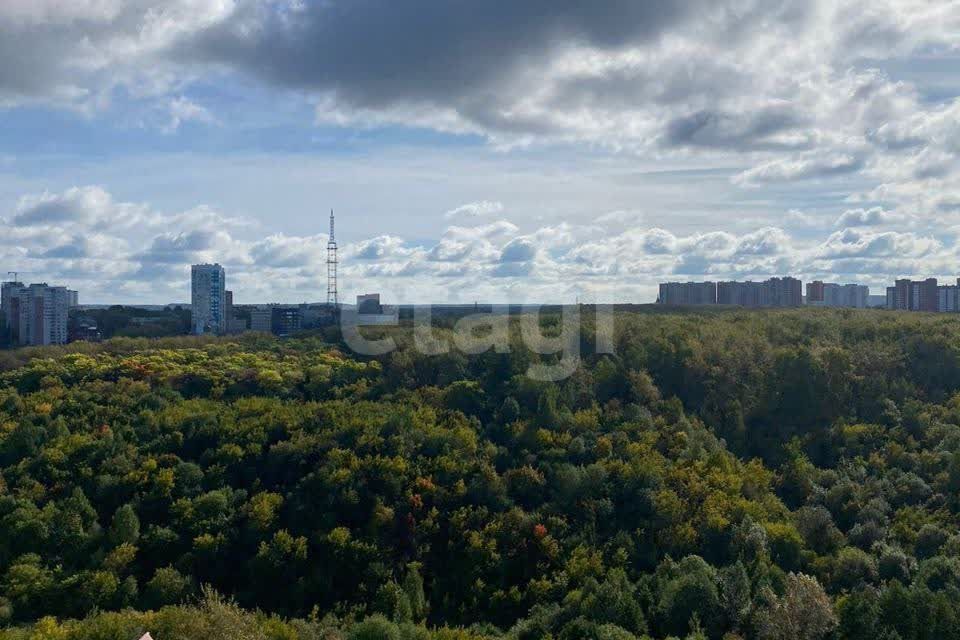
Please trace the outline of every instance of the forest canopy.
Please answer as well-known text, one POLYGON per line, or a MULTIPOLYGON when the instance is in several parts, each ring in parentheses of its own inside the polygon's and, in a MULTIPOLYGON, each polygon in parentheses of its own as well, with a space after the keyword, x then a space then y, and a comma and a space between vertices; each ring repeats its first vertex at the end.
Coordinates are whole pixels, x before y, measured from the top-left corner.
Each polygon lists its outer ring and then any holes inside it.
POLYGON ((423 355, 398 328, 399 349, 379 357, 357 357, 328 336, 281 340, 261 335, 228 338, 115 339, 105 343, 9 352, 0 363, 0 640, 47 638, 133 640, 149 630, 154 638, 375 639, 713 638, 915 640, 960 638, 960 323, 942 315, 811 310, 619 313, 612 353, 594 353, 594 329, 586 317, 580 368, 560 382, 537 382, 524 374, 537 356, 517 346, 508 353, 423 355))

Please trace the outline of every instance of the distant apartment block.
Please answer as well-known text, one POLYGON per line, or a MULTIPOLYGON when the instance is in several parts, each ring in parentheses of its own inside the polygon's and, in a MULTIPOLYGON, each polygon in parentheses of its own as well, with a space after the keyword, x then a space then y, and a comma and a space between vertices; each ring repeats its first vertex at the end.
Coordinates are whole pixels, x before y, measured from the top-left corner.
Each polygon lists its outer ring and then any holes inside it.
POLYGON ((90 342, 100 342, 102 339, 102 335, 94 318, 87 316, 79 316, 71 320, 67 339, 71 342, 81 341, 90 342))
POLYGON ((811 282, 808 282, 806 286, 806 300, 807 304, 815 304, 824 302, 824 294, 825 284, 821 281, 815 281, 811 282))
POLYGON ((15 301, 18 291, 25 286, 20 282, 11 281, 9 282, 3 282, 0 286, 0 314, 3 318, 4 330, 11 343, 17 343, 19 316, 19 301, 15 301))
POLYGON ((217 264, 192 265, 191 274, 191 294, 192 332, 197 335, 212 333, 221 334, 228 331, 227 315, 227 302, 225 284, 225 272, 222 266, 217 264))
POLYGON ((282 337, 286 337, 294 334, 300 331, 302 326, 302 318, 300 306, 277 306, 272 308, 272 330, 275 335, 282 337))
POLYGON ((705 305, 717 303, 717 285, 713 282, 669 282, 659 284, 659 290, 658 303, 666 305, 705 305))
POLYGON ((896 280, 894 286, 887 288, 887 309, 938 312, 940 296, 937 278, 928 278, 924 280, 916 281, 905 279, 896 280))
POLYGON ((272 333, 272 308, 256 308, 251 310, 250 315, 250 324, 249 329, 255 332, 272 333))
POLYGON ((798 307, 803 305, 802 284, 800 280, 790 277, 774 277, 762 282, 745 281, 747 282, 728 281, 717 283, 717 303, 723 305, 732 305, 750 307, 798 307))
POLYGON ((226 332, 230 332, 231 326, 231 321, 234 315, 233 304, 233 292, 230 290, 224 290, 224 323, 226 332))
POLYGON ((241 319, 237 319, 238 332, 247 330, 256 332, 271 333, 280 337, 287 337, 307 329, 313 329, 331 325, 336 321, 336 315, 334 311, 329 305, 321 304, 311 304, 287 305, 274 303, 253 307, 244 307, 244 311, 249 314, 249 323, 241 319))
POLYGON ((379 293, 366 294, 358 295, 356 299, 357 312, 363 314, 382 314, 382 308, 379 293))
POLYGON ((802 284, 798 279, 790 277, 776 277, 760 282, 748 281, 744 282, 732 281, 718 282, 676 282, 660 283, 659 288, 658 303, 666 305, 704 305, 715 304, 751 307, 798 307, 803 305, 802 284))
POLYGON ((66 344, 68 340, 68 314, 70 306, 70 292, 63 286, 50 286, 44 283, 25 286, 19 282, 4 282, 0 295, 0 305, 6 329, 13 344, 24 345, 47 345, 66 344))
POLYGON ((825 283, 821 281, 814 281, 807 284, 807 294, 806 303, 811 306, 867 308, 869 301, 869 289, 866 285, 825 283))
POLYGON ((249 321, 245 318, 233 316, 228 318, 228 332, 231 334, 239 334, 249 330, 249 321))
POLYGON ((951 313, 960 312, 960 278, 958 278, 956 285, 946 285, 938 286, 937 292, 938 294, 938 312, 946 312, 951 313))

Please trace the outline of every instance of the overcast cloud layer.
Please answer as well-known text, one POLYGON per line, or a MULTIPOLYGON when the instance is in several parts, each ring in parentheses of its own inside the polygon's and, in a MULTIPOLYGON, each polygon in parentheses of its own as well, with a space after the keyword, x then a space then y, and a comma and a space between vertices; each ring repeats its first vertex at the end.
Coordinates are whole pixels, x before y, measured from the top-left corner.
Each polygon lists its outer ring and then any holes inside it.
MULTIPOLYGON (((33 176, 3 205, 0 261, 84 289, 86 300, 160 302, 182 299, 189 262, 214 259, 227 265, 240 301, 320 299, 324 290, 324 227, 300 224, 293 203, 241 211, 203 204, 228 201, 199 160, 193 170, 197 198, 172 209, 161 176, 123 175, 124 158, 163 155, 212 141, 256 150, 265 192, 284 177, 269 161, 273 143, 261 132, 282 126, 295 138, 335 140, 306 153, 312 158, 335 157, 343 140, 365 139, 364 153, 379 172, 388 140, 402 132, 404 143, 450 168, 447 189, 474 197, 441 203, 403 187, 405 166, 370 175, 365 187, 396 194, 394 210, 372 208, 343 242, 344 277, 353 289, 380 289, 406 301, 555 300, 582 297, 651 300, 654 283, 661 279, 755 277, 786 273, 880 286, 900 275, 956 277, 960 184, 960 2, 890 1, 785 2, 749 0, 677 3, 540 1, 236 0, 7 0, 0 5, 0 118, 20 118, 46 145, 82 125, 102 156, 46 182, 33 176), (453 169, 466 158, 485 157, 492 149, 507 163, 520 156, 537 180, 506 176, 479 193, 478 181, 453 169), (686 178, 606 203, 613 174, 629 181, 630 167, 667 169, 686 178), (572 216, 565 186, 574 182, 587 197, 572 216), (580 156, 605 169, 592 181, 575 165, 580 156), (670 211, 650 205, 669 188, 670 211), (763 204, 734 211, 729 202, 763 204)), ((43 152, 21 141, 0 142, 0 193, 9 193, 43 152)))

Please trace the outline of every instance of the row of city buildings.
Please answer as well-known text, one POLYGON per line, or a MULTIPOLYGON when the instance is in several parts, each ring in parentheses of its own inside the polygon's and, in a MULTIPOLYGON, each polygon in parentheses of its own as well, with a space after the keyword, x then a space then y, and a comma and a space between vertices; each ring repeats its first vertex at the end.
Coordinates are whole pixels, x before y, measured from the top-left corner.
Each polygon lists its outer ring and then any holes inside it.
POLYGON ((897 279, 894 286, 886 288, 886 305, 888 309, 935 312, 960 312, 960 278, 956 279, 956 284, 940 285, 935 277, 922 280, 897 279))
MULTIPOLYGON (((316 328, 335 323, 339 308, 338 304, 298 304, 234 305, 232 291, 226 289, 226 271, 220 264, 199 264, 191 267, 191 301, 192 333, 197 335, 210 334, 234 334, 249 331, 272 333, 279 336, 288 336, 304 329, 316 328)), ((396 312, 381 305, 379 293, 357 295, 357 311, 367 317, 366 323, 376 323, 377 317, 386 321, 395 316, 396 312)))
POLYGON ((865 308, 869 305, 869 288, 863 285, 826 283, 817 281, 807 283, 805 299, 802 292, 803 284, 799 279, 787 276, 771 278, 763 281, 679 282, 660 283, 657 303, 667 305, 728 305, 748 307, 798 307, 805 304, 815 306, 865 308))
MULTIPOLYGON (((220 264, 199 264, 191 267, 191 332, 195 334, 235 334, 247 331, 267 332, 282 336, 291 335, 301 330, 320 327, 334 323, 340 308, 338 304, 298 304, 234 305, 232 292, 226 288, 226 271, 220 264)), ((62 286, 53 286, 43 283, 25 285, 18 281, 1 282, 0 309, 0 345, 25 346, 65 344, 73 340, 98 340, 100 335, 94 321, 81 315, 71 324, 70 309, 80 306, 78 292, 62 286)), ((357 297, 357 310, 375 324, 379 318, 386 324, 396 316, 396 310, 382 307, 379 294, 365 294, 357 297)), ((160 321, 164 318, 132 318, 131 323, 160 321)))
POLYGON ((714 304, 753 307, 794 307, 803 305, 802 284, 800 280, 790 277, 776 277, 760 282, 749 281, 693 282, 676 282, 660 283, 657 303, 667 305, 710 305, 714 304))
MULTIPOLYGON (((282 336, 334 323, 339 309, 337 304, 263 305, 234 305, 232 291, 226 289, 226 272, 220 264, 192 265, 191 274, 191 329, 194 334, 232 334, 247 331, 267 332, 282 336)), ((869 288, 863 285, 826 283, 819 280, 807 283, 804 298, 801 280, 788 276, 771 278, 763 281, 679 282, 660 283, 657 303, 665 305, 730 305, 748 307, 785 307, 814 306, 864 308, 870 306, 869 288)), ((64 287, 39 283, 27 285, 18 281, 2 282, 0 310, 6 342, 13 345, 41 345, 64 344, 70 340, 69 310, 79 305, 78 292, 64 287)), ((960 312, 960 277, 955 284, 940 285, 935 277, 922 280, 897 279, 894 285, 886 289, 886 309, 936 312, 960 312)), ((379 294, 365 294, 357 297, 357 311, 374 324, 379 317, 388 322, 397 312, 381 305, 379 294)))
POLYGON ((895 310, 938 312, 960 312, 960 277, 955 284, 940 285, 935 277, 921 280, 898 279, 893 286, 886 288, 885 303, 882 297, 872 304, 869 289, 866 285, 826 283, 818 280, 806 283, 806 297, 801 295, 802 281, 791 277, 775 278, 759 282, 669 282, 659 284, 658 303, 668 305, 731 305, 749 307, 798 307, 803 305, 833 307, 865 308, 875 306, 895 310))
POLYGON ((13 345, 32 346, 64 344, 68 341, 69 310, 79 304, 79 293, 62 286, 52 286, 45 283, 25 284, 18 281, 10 281, 0 284, 0 316, 2 316, 6 342, 13 345))

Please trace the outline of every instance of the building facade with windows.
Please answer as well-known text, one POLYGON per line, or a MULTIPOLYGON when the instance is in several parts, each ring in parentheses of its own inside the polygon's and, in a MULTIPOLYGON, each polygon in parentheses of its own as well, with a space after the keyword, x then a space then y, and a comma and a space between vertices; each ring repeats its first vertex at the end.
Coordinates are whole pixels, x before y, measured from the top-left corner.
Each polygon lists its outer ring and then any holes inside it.
POLYGON ((862 308, 866 308, 869 303, 869 287, 864 285, 827 283, 820 281, 814 281, 807 284, 807 304, 813 306, 862 308))
POLYGON ((926 278, 928 279, 915 281, 907 279, 896 279, 894 286, 887 288, 887 305, 888 309, 935 312, 939 311, 939 290, 937 278, 926 278))
POLYGON ((71 296, 71 292, 62 286, 51 286, 45 283, 33 284, 26 286, 18 282, 7 282, 2 285, 0 301, 4 323, 11 344, 36 346, 66 344, 68 340, 68 320, 71 296))
POLYGON ((704 305, 717 303, 717 283, 709 282, 676 282, 660 283, 659 288, 658 303, 666 305, 704 305))
POLYGON ((268 307, 258 307, 250 311, 250 323, 249 327, 250 331, 268 333, 272 332, 273 325, 272 321, 273 315, 272 308, 268 307))
POLYGON ((227 301, 225 283, 225 270, 220 264, 201 264, 192 266, 191 273, 191 297, 192 331, 196 336, 210 333, 223 334, 228 330, 227 317, 227 301))
POLYGON ((717 303, 723 305, 731 305, 749 307, 798 307, 803 305, 802 284, 799 279, 788 277, 775 277, 761 282, 747 281, 743 282, 733 281, 726 281, 717 283, 717 303))

